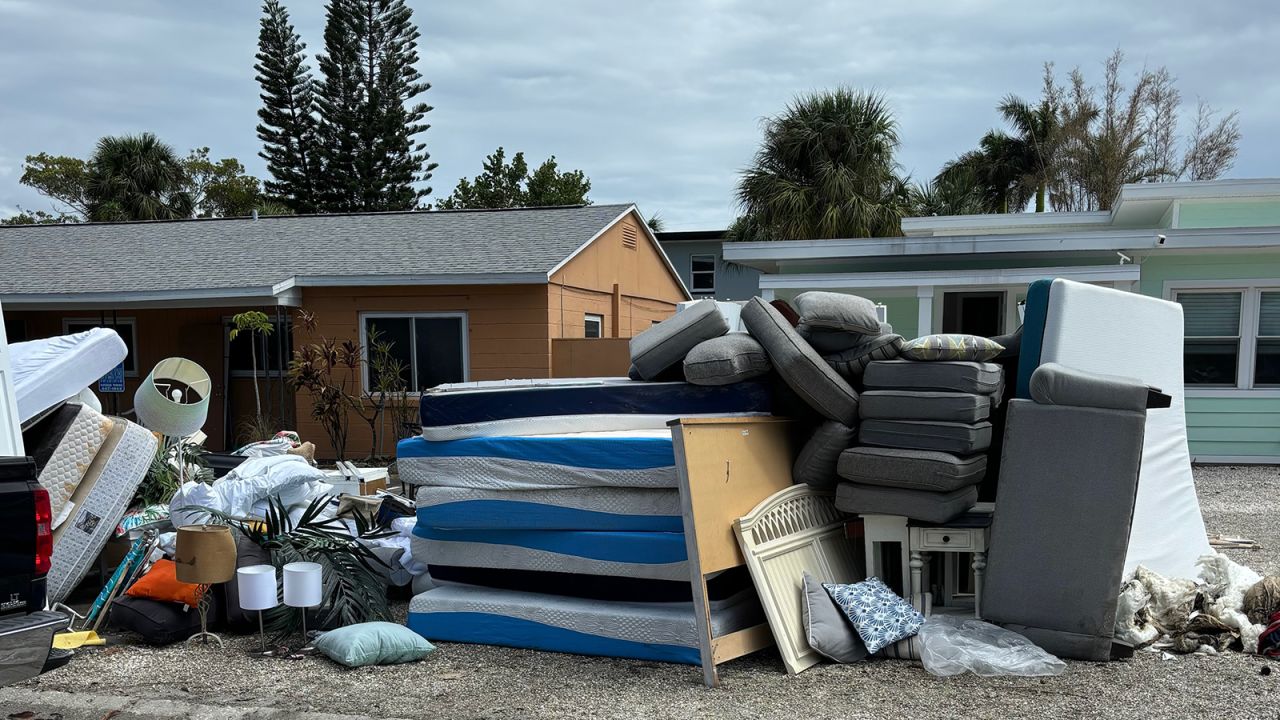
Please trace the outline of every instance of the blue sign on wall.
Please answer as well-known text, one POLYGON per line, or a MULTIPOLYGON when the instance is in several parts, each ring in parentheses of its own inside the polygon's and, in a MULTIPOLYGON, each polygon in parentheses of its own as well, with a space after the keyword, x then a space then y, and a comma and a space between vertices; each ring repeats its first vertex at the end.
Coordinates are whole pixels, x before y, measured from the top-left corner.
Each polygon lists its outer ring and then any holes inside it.
POLYGON ((100 379, 98 385, 98 392, 103 393, 122 393, 125 391, 124 374, 124 364, 120 363, 100 379))

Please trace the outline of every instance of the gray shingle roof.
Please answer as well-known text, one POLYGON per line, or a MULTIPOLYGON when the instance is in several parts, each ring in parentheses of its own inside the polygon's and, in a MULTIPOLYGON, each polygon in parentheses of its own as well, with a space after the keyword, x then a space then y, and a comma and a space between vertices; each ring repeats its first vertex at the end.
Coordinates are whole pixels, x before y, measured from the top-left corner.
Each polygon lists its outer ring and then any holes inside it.
POLYGON ((594 205, 577 207, 474 211, 347 214, 128 223, 45 226, 0 226, 0 295, 28 295, 236 289, 268 287, 296 277, 343 276, 375 279, 379 276, 547 273, 624 212, 631 205, 594 205))

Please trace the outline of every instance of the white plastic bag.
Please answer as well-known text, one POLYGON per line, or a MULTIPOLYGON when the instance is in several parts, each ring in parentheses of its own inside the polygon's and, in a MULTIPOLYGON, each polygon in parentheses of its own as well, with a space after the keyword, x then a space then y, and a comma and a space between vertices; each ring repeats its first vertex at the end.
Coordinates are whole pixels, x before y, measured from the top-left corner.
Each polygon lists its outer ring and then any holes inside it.
POLYGON ((935 675, 952 676, 961 674, 967 671, 983 677, 1007 675, 1016 676, 1041 676, 1058 675, 1066 671, 1066 664, 1037 646, 1022 635, 970 617, 933 614, 917 633, 921 643, 921 659, 926 670, 935 675))

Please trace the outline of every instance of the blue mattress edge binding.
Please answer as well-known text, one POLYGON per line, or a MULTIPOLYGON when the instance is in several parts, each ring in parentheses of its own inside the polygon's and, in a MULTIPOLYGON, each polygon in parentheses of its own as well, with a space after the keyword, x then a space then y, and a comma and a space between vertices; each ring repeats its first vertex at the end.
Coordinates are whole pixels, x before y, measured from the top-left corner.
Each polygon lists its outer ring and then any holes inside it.
POLYGON ((606 531, 471 529, 450 530, 434 528, 417 524, 412 532, 416 537, 438 541, 480 543, 520 547, 570 556, 610 562, 656 565, 679 563, 688 560, 684 533, 606 531))
POLYGON ((637 436, 633 437, 616 436, 569 437, 563 436, 497 436, 438 441, 431 441, 421 437, 407 438, 397 442, 396 458, 414 458, 465 457, 515 460, 585 468, 613 470, 645 470, 673 467, 675 463, 673 444, 670 437, 637 436))
POLYGON ((501 530, 522 529, 539 530, 668 532, 679 533, 683 531, 682 516, 622 514, 557 506, 549 504, 509 500, 461 500, 417 508, 417 522, 423 526, 446 530, 469 529, 494 529, 501 530))
POLYGON ((1047 321, 1048 303, 1054 279, 1040 279, 1029 285, 1024 312, 1023 333, 1020 349, 1016 382, 1015 398, 1030 399, 1029 385, 1032 373, 1039 367, 1047 321))
POLYGON ((599 636, 522 619, 488 613, 470 612, 409 612, 407 626, 428 640, 495 645, 596 656, 630 658, 696 665, 701 662, 698 648, 656 643, 647 643, 599 636))

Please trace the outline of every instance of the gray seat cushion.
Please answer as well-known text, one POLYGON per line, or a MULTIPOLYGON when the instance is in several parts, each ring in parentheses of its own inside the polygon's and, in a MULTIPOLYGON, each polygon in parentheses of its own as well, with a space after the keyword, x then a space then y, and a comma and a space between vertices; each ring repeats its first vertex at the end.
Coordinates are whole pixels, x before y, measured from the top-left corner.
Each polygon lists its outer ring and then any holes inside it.
POLYGON ((686 354, 683 367, 685 379, 690 383, 700 385, 726 385, 761 376, 769 373, 772 367, 767 355, 758 341, 744 333, 730 333, 700 343, 686 354))
POLYGON ((857 392, 817 354, 776 309, 759 298, 754 298, 743 308, 742 319, 751 335, 757 339, 766 351, 776 371, 796 394, 816 411, 828 419, 852 426, 857 418, 857 392))
POLYGON ((861 419, 906 420, 925 420, 972 423, 984 420, 991 414, 991 397, 986 395, 937 391, 875 390, 860 394, 859 410, 861 419))
POLYGON ((940 492, 949 492, 976 484, 984 478, 987 467, 986 455, 958 456, 938 451, 914 450, 858 446, 842 451, 837 464, 837 474, 842 478, 861 484, 940 492))
POLYGON ((806 571, 803 575, 801 608, 807 642, 815 651, 834 662, 845 663, 867 660, 868 649, 843 612, 832 599, 820 582, 806 571))
POLYGON ((853 333, 841 330, 808 327, 803 325, 797 328, 797 332, 807 341, 814 350, 823 355, 842 352, 861 344, 868 336, 858 333, 853 333))
POLYGON ((1002 387, 1002 370, 999 364, 962 361, 915 361, 897 359, 869 363, 862 380, 866 389, 894 389, 951 391, 990 395, 998 394, 1002 387))
POLYGON ((1063 405, 1146 411, 1150 387, 1136 379, 1080 371, 1055 363, 1044 363, 1032 373, 1029 388, 1031 396, 1037 403, 1047 405, 1063 405))
POLYGON ((859 427, 858 439, 860 444, 924 450, 933 450, 962 455, 969 455, 986 450, 991 444, 992 424, 984 421, 970 424, 934 421, 908 420, 866 420, 859 427))
MULTIPOLYGON (((968 511, 977 501, 977 488, 972 486, 946 493, 892 488, 844 482, 839 485, 836 493, 835 506, 842 511, 854 514, 877 514, 905 516, 910 519, 931 523, 944 523, 968 511)), ((984 593, 984 598, 990 597, 990 590, 984 593)))
POLYGON ((793 465, 793 483, 805 483, 817 488, 826 489, 832 488, 838 483, 837 464, 841 453, 853 444, 856 430, 836 421, 826 421, 820 425, 802 448, 793 465))
POLYGON ((693 348, 703 341, 723 335, 728 332, 728 324, 713 300, 704 300, 692 304, 664 321, 631 338, 629 346, 632 363, 641 377, 646 380, 653 380, 669 368, 680 363, 693 348))
POLYGON ((981 614, 986 620, 1012 629, 1058 657, 1105 662, 1110 656, 1118 601, 1137 490, 1145 428, 1145 412, 1124 410, 1039 405, 1029 400, 1013 400, 1009 406, 981 614), (1050 548, 1069 548, 1069 551, 1046 551, 1050 548))
MULTIPOLYGON (((851 380, 856 380, 862 377, 866 368, 872 362, 897 358, 904 342, 901 336, 894 334, 884 334, 873 337, 864 336, 859 342, 844 351, 825 354, 823 359, 844 378, 851 380)), ((824 352, 815 345, 815 349, 824 352)))
POLYGON ((817 291, 800 293, 790 303, 799 316, 802 332, 810 328, 821 328, 865 335, 878 335, 880 325, 874 303, 867 299, 851 294, 817 291))

